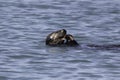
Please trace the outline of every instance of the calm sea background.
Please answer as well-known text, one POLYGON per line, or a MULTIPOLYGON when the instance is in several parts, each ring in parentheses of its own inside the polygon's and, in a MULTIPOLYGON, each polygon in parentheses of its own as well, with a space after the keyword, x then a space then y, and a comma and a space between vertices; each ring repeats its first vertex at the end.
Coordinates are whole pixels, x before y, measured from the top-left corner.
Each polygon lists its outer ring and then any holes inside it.
POLYGON ((70 34, 74 35, 75 39, 81 44, 120 44, 120 0, 0 0, 0 80, 120 80, 120 50, 115 49, 111 50, 83 49, 76 47, 50 47, 45 45, 45 39, 48 34, 54 31, 61 29, 66 29, 70 34))

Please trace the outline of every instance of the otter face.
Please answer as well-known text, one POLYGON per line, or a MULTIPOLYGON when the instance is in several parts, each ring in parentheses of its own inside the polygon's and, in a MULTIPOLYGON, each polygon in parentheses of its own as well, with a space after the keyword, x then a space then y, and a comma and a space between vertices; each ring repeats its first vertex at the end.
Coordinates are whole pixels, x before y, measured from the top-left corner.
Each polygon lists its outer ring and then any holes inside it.
POLYGON ((63 44, 65 40, 66 33, 67 33, 65 29, 61 29, 63 30, 60 30, 53 32, 47 36, 46 41, 46 45, 49 45, 54 46, 63 44))

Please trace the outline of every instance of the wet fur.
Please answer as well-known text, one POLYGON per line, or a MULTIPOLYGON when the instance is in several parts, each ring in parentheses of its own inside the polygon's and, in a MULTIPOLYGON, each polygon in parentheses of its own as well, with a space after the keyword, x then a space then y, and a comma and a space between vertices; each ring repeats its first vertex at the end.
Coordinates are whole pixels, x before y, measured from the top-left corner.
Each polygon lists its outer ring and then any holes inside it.
POLYGON ((73 37, 72 35, 66 33, 68 32, 64 29, 56 31, 55 31, 49 34, 46 39, 46 45, 53 46, 58 46, 62 45, 73 46, 79 45, 73 37))

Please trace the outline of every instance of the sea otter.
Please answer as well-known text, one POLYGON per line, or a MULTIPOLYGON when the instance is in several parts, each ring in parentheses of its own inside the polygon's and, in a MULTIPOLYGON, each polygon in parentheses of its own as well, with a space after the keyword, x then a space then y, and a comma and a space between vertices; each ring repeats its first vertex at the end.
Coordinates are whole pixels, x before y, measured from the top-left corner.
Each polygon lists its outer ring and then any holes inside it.
MULTIPOLYGON (((64 29, 56 31, 55 31, 49 34, 46 39, 46 45, 53 46, 62 46, 60 45, 67 46, 78 46, 79 44, 78 43, 71 34, 67 34, 67 31, 64 29)), ((112 44, 104 45, 90 44, 81 44, 80 47, 83 48, 89 48, 102 49, 116 49, 120 48, 120 45, 118 44, 112 44)))
POLYGON ((51 33, 47 36, 46 41, 46 45, 55 46, 65 45, 70 46, 75 46, 79 45, 73 37, 72 35, 66 33, 68 32, 64 29, 61 30, 59 30, 51 33))

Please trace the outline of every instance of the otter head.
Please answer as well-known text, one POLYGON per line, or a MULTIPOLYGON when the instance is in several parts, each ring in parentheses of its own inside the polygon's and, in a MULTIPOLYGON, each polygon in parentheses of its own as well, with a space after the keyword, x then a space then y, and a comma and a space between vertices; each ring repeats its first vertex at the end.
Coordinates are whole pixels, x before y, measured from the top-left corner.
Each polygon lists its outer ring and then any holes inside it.
POLYGON ((65 29, 61 29, 63 30, 60 30, 53 32, 47 36, 46 41, 46 45, 49 45, 54 46, 64 44, 66 33, 67 33, 65 29))

